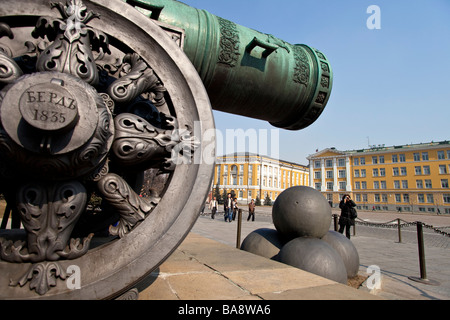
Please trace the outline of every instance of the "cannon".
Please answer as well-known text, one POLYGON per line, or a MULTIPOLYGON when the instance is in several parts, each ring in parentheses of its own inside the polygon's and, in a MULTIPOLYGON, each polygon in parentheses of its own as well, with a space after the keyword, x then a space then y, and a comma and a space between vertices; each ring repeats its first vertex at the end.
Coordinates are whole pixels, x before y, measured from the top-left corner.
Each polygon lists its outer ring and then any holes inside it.
POLYGON ((136 297, 135 286, 161 265, 183 241, 196 221, 211 185, 215 161, 215 145, 213 109, 268 121, 276 127, 292 130, 303 129, 315 121, 323 111, 331 94, 332 74, 329 62, 321 52, 305 45, 291 45, 273 36, 260 33, 176 1, 166 0, 141 1, 69 0, 63 3, 46 0, 4 0, 0 6, 0 194, 4 194, 6 205, 0 235, 0 299, 123 299, 136 297))
POLYGON ((213 109, 225 112, 268 121, 274 126, 289 130, 301 130, 315 122, 322 113, 330 97, 332 86, 332 73, 330 64, 323 53, 306 45, 292 45, 278 38, 236 24, 205 11, 196 9, 177 1, 157 0, 127 0, 128 3, 140 9, 150 18, 168 29, 176 27, 181 31, 172 31, 172 34, 179 43, 199 74, 209 96, 213 109))

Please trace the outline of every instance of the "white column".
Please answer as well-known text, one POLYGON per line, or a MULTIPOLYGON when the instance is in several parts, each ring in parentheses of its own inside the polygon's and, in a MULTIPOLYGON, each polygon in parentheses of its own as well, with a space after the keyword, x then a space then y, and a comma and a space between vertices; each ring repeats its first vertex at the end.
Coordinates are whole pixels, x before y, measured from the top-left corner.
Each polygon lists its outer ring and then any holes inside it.
POLYGON ((352 181, 351 176, 352 178, 351 166, 351 162, 350 157, 347 157, 346 160, 346 172, 347 188, 347 192, 352 192, 352 181))
POLYGON ((334 181, 333 190, 334 192, 338 192, 339 190, 338 176, 337 161, 338 161, 337 158, 334 158, 333 161, 333 171, 334 181))
POLYGON ((325 165, 325 161, 323 158, 321 161, 321 190, 322 192, 326 192, 326 174, 325 165))

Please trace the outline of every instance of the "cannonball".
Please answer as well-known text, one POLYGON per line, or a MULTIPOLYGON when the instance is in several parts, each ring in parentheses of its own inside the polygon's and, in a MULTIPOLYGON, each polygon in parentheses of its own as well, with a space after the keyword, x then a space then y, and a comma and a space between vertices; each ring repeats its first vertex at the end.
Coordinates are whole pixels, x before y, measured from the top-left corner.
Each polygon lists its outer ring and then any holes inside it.
POLYGON ((330 231, 321 239, 326 242, 339 253, 346 267, 347 271, 347 277, 352 278, 358 274, 360 265, 360 260, 358 252, 356 248, 352 242, 348 238, 341 234, 334 231, 330 231))
POLYGON ((332 218, 332 213, 330 205, 324 196, 318 191, 309 187, 300 186, 287 189, 279 195, 273 206, 272 213, 273 222, 276 228, 288 241, 299 237, 306 237, 321 238, 329 231, 332 218))
POLYGON ((320 276, 342 284, 347 284, 347 271, 341 256, 327 243, 321 239, 313 238, 297 238, 284 245, 279 254, 280 262, 320 276))
POLYGON ((265 258, 276 260, 278 254, 284 244, 277 230, 264 228, 255 231, 251 233, 246 237, 241 246, 241 250, 243 250, 265 258))

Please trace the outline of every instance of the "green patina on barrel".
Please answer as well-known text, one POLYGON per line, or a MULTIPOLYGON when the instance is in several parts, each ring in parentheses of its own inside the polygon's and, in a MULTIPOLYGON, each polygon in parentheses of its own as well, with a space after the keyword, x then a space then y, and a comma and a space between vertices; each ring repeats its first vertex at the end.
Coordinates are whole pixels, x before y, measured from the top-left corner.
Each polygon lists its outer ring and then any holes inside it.
POLYGON ((127 0, 128 3, 139 8, 151 18, 165 24, 184 30, 184 39, 182 46, 184 51, 197 70, 205 86, 214 109, 220 111, 268 121, 274 126, 290 130, 301 130, 315 122, 322 113, 330 97, 333 79, 332 70, 329 62, 323 53, 306 45, 293 45, 271 35, 258 32, 213 15, 206 11, 193 8, 181 2, 172 0, 127 0))

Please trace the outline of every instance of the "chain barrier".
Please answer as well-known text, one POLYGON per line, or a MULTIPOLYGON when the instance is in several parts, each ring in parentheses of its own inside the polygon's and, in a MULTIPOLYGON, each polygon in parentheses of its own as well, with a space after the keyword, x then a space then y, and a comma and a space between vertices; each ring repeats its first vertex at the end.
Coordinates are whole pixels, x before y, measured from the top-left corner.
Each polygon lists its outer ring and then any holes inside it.
MULTIPOLYGON (((386 228, 394 229, 411 227, 412 226, 417 226, 417 224, 421 223, 423 227, 432 230, 436 233, 440 234, 447 237, 450 237, 450 232, 443 231, 442 229, 450 229, 450 226, 443 227, 437 228, 431 225, 428 225, 419 221, 415 222, 409 222, 404 220, 398 219, 382 223, 370 222, 363 220, 357 217, 354 222, 358 225, 373 227, 386 228), (399 226, 399 221, 401 222, 399 226)), ((336 214, 333 214, 333 218, 339 218, 340 216, 336 214)))

